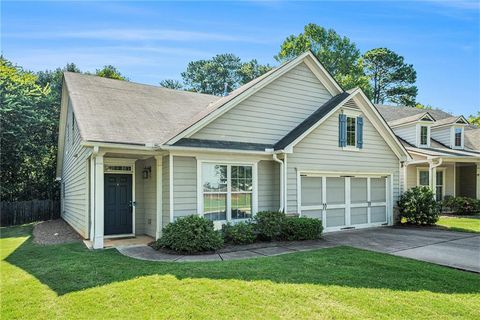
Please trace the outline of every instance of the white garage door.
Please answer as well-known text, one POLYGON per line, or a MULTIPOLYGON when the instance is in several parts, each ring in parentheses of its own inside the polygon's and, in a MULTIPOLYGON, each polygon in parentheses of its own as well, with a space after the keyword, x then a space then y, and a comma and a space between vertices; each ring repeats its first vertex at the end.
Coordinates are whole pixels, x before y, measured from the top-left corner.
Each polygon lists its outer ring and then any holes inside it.
POLYGON ((344 229, 382 225, 387 224, 389 208, 388 205, 389 202, 387 176, 326 176, 311 174, 302 174, 300 177, 300 188, 301 192, 299 208, 301 216, 320 218, 323 222, 325 231, 331 231, 344 229))

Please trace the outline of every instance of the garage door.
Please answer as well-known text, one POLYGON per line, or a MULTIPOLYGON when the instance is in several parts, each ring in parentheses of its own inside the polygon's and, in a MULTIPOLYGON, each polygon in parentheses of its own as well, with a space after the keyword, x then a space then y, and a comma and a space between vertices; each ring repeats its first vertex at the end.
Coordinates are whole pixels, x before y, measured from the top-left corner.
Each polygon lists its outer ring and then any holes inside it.
POLYGON ((326 231, 330 231, 387 224, 388 218, 388 176, 325 176, 313 174, 302 174, 300 177, 300 187, 301 191, 300 202, 300 213, 302 216, 313 217, 321 219, 326 231))

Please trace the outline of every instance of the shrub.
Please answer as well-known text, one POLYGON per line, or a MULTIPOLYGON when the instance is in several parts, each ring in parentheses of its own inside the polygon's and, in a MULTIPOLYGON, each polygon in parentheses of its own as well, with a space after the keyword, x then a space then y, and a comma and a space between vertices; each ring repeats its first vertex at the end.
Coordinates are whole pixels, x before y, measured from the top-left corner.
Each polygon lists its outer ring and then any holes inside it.
POLYGON ((464 197, 449 197, 442 201, 442 207, 446 207, 450 209, 453 213, 465 215, 474 214, 480 211, 480 201, 472 198, 464 197))
POLYGON ((251 223, 240 222, 234 225, 229 223, 222 226, 222 231, 225 243, 236 244, 249 244, 255 242, 256 238, 254 227, 251 223))
POLYGON ((414 187, 403 194, 398 202, 400 217, 402 222, 420 225, 430 225, 434 224, 438 221, 439 213, 439 207, 435 200, 434 195, 431 189, 427 187, 414 187))
POLYGON ((257 235, 260 240, 265 240, 270 241, 279 239, 281 235, 282 225, 285 218, 285 214, 281 212, 269 211, 263 211, 256 214, 254 218, 255 228, 257 235))
POLYGON ((301 217, 286 217, 283 222, 282 226, 281 237, 284 240, 292 241, 297 240, 314 240, 319 238, 323 230, 323 228, 321 220, 313 218, 301 217))
POLYGON ((221 233, 214 230, 213 222, 196 215, 190 215, 192 216, 183 217, 178 219, 174 222, 167 225, 163 230, 163 235, 157 242, 157 247, 165 248, 184 253, 193 253, 207 251, 213 251, 219 249, 223 246, 223 239, 221 233))

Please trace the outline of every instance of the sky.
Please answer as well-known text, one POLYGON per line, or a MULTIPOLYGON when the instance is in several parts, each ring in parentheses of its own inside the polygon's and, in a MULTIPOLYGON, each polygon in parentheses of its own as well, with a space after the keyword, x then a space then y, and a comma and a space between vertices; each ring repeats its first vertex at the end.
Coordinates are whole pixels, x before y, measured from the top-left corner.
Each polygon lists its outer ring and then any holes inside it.
POLYGON ((1 52, 8 59, 26 69, 37 71, 62 67, 72 61, 83 71, 94 71, 109 63, 115 66, 132 81, 156 85, 165 78, 181 79, 180 75, 190 61, 210 58, 219 53, 233 53, 245 60, 256 59, 263 64, 277 65, 274 56, 287 36, 301 33, 306 23, 315 23, 326 28, 331 28, 341 35, 350 38, 363 53, 373 48, 386 47, 403 56, 417 70, 418 101, 457 114, 470 115, 480 110, 480 1, 386 1, 378 2, 356 1, 290 2, 276 1, 210 2, 162 2, 158 1, 136 2, 122 2, 51 1, 47 2, 1 1, 1 52))

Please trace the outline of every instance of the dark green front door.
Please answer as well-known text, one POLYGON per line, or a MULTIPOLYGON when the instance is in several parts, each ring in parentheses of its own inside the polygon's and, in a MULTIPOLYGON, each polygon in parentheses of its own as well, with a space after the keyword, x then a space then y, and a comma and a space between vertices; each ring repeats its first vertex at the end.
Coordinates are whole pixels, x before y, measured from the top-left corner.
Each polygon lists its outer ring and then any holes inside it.
POLYGON ((104 187, 105 191, 104 198, 104 234, 108 235, 129 234, 133 233, 132 222, 132 176, 129 174, 105 174, 104 187))

